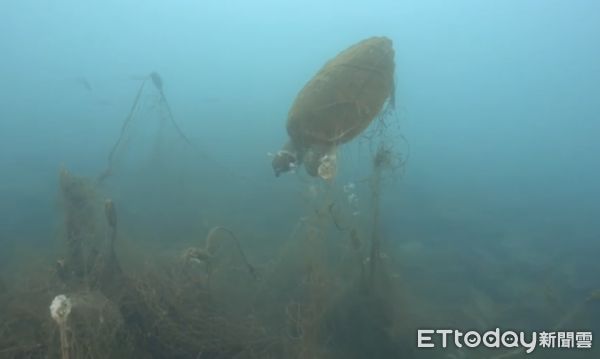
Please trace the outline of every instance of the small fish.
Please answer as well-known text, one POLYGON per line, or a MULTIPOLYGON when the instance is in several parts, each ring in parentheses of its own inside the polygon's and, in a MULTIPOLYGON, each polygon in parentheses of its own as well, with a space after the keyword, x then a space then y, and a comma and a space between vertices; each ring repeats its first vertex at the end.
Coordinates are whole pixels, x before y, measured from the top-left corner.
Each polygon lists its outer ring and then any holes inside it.
POLYGON ((157 72, 153 72, 149 75, 153 83, 157 89, 161 92, 163 91, 163 83, 162 79, 158 73, 157 72))
POLYGON ((89 81, 84 77, 77 77, 76 80, 78 84, 79 84, 90 93, 92 91, 92 87, 89 81))

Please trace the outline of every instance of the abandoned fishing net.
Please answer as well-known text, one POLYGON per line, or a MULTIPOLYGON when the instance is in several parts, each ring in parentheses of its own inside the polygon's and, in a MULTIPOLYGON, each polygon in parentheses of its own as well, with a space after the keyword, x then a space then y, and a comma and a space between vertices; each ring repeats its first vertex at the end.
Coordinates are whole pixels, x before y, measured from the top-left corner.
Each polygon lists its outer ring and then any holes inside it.
POLYGON ((158 73, 152 72, 151 74, 143 78, 129 111, 122 125, 117 138, 109 152, 107 168, 100 174, 99 181, 103 181, 116 174, 130 174, 150 168, 156 168, 167 165, 175 159, 181 157, 182 151, 190 150, 191 144, 188 138, 183 132, 175 120, 171 107, 164 92, 162 79, 158 73))
POLYGON ((175 117, 175 111, 167 98, 165 86, 162 79, 157 73, 153 72, 142 79, 136 92, 132 93, 133 99, 119 129, 115 126, 116 138, 110 145, 107 155, 107 164, 98 177, 98 182, 103 190, 121 204, 122 214, 131 226, 139 229, 154 228, 150 233, 137 233, 141 236, 156 239, 167 237, 183 237, 199 216, 198 203, 206 202, 207 193, 214 178, 205 169, 213 166, 210 158, 195 144, 191 142, 188 134, 183 131, 175 117), (162 221, 159 226, 153 226, 158 218, 165 218, 167 215, 170 221, 162 221), (178 212, 173 214, 173 208, 177 208, 178 212))
POLYGON ((101 199, 92 182, 62 169, 60 173, 60 193, 64 223, 64 250, 53 267, 43 266, 35 275, 36 282, 26 285, 23 291, 12 291, 5 295, 4 284, 0 290, 0 304, 5 305, 6 311, 0 311, 0 358, 58 358, 63 359, 86 358, 265 358, 277 343, 261 327, 256 318, 229 310, 226 304, 228 298, 232 298, 232 307, 247 297, 231 295, 230 278, 222 275, 224 268, 231 265, 217 262, 226 249, 224 245, 231 242, 244 268, 244 282, 253 282, 254 268, 248 262, 238 238, 232 231, 222 227, 215 227, 207 236, 202 248, 195 249, 194 253, 205 250, 210 256, 212 277, 209 285, 198 272, 187 266, 178 256, 166 262, 155 259, 149 268, 132 270, 131 265, 121 267, 121 261, 126 264, 129 258, 117 252, 115 245, 120 239, 120 212, 112 199, 101 199))
POLYGON ((153 72, 142 79, 136 93, 132 93, 133 101, 119 129, 115 126, 116 138, 110 146, 107 156, 107 165, 97 177, 102 189, 122 205, 122 215, 127 217, 132 227, 141 228, 154 228, 150 233, 137 233, 141 236, 157 239, 168 237, 172 238, 184 238, 198 221, 207 222, 205 212, 200 204, 223 199, 216 196, 213 189, 215 185, 224 185, 224 181, 238 181, 243 179, 204 150, 203 144, 191 140, 188 134, 179 125, 179 118, 185 118, 186 113, 176 110, 167 98, 166 89, 162 79, 157 73, 153 72), (168 221, 160 221, 158 229, 156 218, 168 218, 168 221))

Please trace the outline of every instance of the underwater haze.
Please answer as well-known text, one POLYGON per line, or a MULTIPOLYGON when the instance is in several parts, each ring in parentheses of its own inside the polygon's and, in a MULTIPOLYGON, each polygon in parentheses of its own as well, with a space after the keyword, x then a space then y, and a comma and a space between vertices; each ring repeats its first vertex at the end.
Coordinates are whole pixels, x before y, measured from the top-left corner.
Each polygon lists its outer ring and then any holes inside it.
MULTIPOLYGON (((522 357, 523 353, 499 349, 417 348, 417 329, 493 330, 593 332, 600 339, 600 45, 600 2, 591 0, 423 1, 372 0, 138 1, 3 0, 0 9, 0 305, 32 293, 31 277, 48 278, 41 304, 29 300, 31 317, 19 317, 9 304, 0 308, 0 334, 6 338, 10 329, 26 340, 0 340, 0 358, 37 357, 103 357, 96 347, 128 348, 129 352, 113 351, 110 357, 235 358, 479 358, 522 357), (395 107, 392 114, 381 114, 362 135, 338 148, 338 174, 331 182, 309 176, 303 168, 276 177, 271 166, 272 156, 287 142, 286 119, 297 94, 328 60, 353 44, 375 35, 392 39, 395 56, 395 107), (206 349, 204 342, 160 336, 197 325, 177 323, 159 330, 151 343, 136 337, 129 318, 156 315, 149 309, 136 316, 123 309, 111 285, 64 281, 55 263, 69 253, 72 191, 64 188, 80 179, 89 191, 99 239, 114 229, 119 272, 142 283, 131 288, 158 288, 181 296, 171 307, 191 312, 201 295, 190 291, 206 287, 213 301, 221 293, 225 304, 210 309, 235 323, 249 321, 262 329, 223 340, 219 348, 206 349), (110 333, 97 329, 103 344, 75 334, 63 338, 47 310, 53 297, 62 293, 74 298, 100 295, 115 308, 114 333, 127 333, 112 341, 110 333), (243 247, 241 258, 235 253, 214 265, 197 256, 209 269, 175 270, 169 280, 144 273, 180 267, 181 252, 205 242, 212 261, 209 231, 219 225, 236 234, 236 243, 222 251, 243 247), (379 143, 392 149, 399 168, 381 173, 373 162, 379 143), (118 232, 102 218, 105 198, 114 200, 119 220, 118 232), (381 238, 381 270, 365 276, 378 251, 381 238), (260 274, 258 285, 241 269, 250 261, 260 274), (31 332, 8 323, 31 320, 31 332), (383 281, 393 292, 373 290, 383 281), (80 341, 65 349, 64 338, 80 341), (392 308, 393 315, 372 308, 392 308), (267 332, 269 340, 254 337, 267 332)), ((598 342, 590 349, 536 349, 532 358, 598 358, 598 342)), ((73 319, 70 331, 81 329, 74 321, 93 316, 87 312, 73 319)), ((148 308, 156 308, 167 301, 144 299, 148 308)), ((209 333, 239 333, 229 327, 209 333)))

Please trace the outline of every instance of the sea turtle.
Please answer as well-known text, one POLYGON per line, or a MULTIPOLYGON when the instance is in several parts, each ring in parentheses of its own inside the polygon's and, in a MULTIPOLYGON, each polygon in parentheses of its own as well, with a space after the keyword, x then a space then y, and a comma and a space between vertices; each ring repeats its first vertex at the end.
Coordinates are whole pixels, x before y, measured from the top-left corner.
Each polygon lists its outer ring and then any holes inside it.
POLYGON ((297 96, 288 114, 287 131, 290 139, 273 158, 272 165, 276 176, 288 171, 303 163, 309 175, 331 180, 336 174, 336 147, 353 139, 364 130, 381 111, 387 100, 392 106, 394 102, 394 52, 391 40, 385 37, 372 37, 359 42, 343 51, 324 65, 319 71, 304 87, 297 96))

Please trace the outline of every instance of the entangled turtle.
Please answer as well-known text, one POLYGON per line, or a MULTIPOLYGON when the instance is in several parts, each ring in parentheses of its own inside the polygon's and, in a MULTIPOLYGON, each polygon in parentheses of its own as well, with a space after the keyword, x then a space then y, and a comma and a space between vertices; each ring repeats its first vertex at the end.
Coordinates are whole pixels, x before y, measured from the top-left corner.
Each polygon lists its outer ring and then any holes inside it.
POLYGON ((331 180, 336 174, 336 151, 338 146, 351 140, 365 130, 382 109, 387 101, 393 106, 394 100, 394 52, 391 40, 385 37, 372 37, 358 43, 343 51, 324 65, 319 71, 304 87, 297 96, 288 114, 287 131, 290 139, 273 158, 272 165, 276 176, 288 171, 303 163, 309 175, 331 180))

